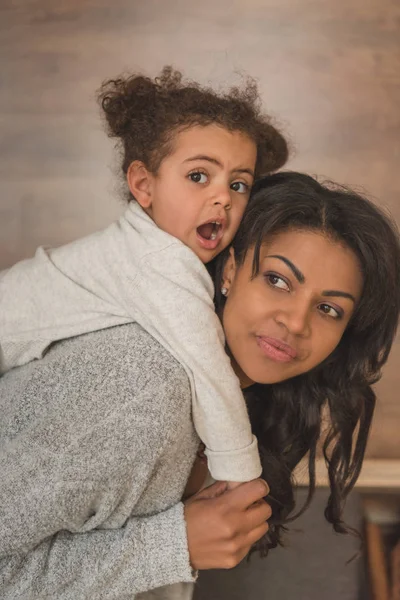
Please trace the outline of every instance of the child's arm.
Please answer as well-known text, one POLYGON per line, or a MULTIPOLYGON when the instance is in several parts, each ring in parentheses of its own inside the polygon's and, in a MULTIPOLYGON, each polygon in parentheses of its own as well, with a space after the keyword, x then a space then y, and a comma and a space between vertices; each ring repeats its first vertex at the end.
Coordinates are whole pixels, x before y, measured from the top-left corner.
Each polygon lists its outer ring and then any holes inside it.
POLYGON ((139 271, 135 283, 135 302, 137 309, 137 321, 173 354, 191 374, 193 405, 193 420, 198 434, 206 446, 210 472, 215 479, 242 482, 259 477, 262 471, 256 440, 252 433, 245 403, 238 379, 234 373, 224 347, 224 334, 219 320, 214 311, 212 282, 204 266, 189 248, 178 242, 158 252, 146 255, 139 266, 139 271))

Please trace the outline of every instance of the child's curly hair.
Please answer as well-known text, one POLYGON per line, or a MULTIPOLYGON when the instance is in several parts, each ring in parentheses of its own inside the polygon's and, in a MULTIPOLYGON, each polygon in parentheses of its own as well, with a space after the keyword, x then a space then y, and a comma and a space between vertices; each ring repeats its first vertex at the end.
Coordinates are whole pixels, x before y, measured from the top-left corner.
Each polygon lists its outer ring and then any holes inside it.
POLYGON ((191 81, 182 81, 182 73, 166 65, 155 79, 135 74, 122 78, 108 80, 103 83, 99 91, 98 100, 104 112, 109 136, 119 138, 123 152, 122 170, 126 174, 131 163, 136 160, 141 160, 151 172, 156 173, 163 159, 171 152, 174 134, 178 131, 194 125, 204 126, 215 123, 224 127, 230 131, 237 131, 247 134, 257 145, 256 177, 274 172, 285 164, 288 158, 288 146, 285 139, 272 123, 270 117, 262 113, 260 98, 256 82, 248 78, 243 88, 233 87, 225 93, 220 93, 191 81))

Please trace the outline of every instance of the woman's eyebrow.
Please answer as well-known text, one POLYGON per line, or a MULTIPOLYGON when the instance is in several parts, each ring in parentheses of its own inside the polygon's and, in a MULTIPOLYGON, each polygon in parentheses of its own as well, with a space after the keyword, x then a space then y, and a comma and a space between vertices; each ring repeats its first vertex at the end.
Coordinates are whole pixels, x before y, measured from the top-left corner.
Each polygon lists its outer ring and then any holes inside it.
POLYGON ((345 292, 337 290, 325 290, 322 292, 322 296, 331 297, 340 297, 347 298, 351 300, 355 303, 356 303, 356 299, 355 298, 352 294, 345 292))
MULTIPOLYGON (((276 258, 283 261, 292 271, 299 283, 303 284, 305 281, 305 277, 301 271, 287 258, 281 255, 269 255, 268 258, 276 258)), ((322 296, 329 297, 340 297, 347 298, 351 300, 356 303, 355 297, 350 293, 338 290, 325 290, 322 292, 322 296)))
POLYGON ((301 271, 287 258, 281 255, 269 255, 268 258, 276 258, 283 261, 292 271, 299 283, 303 284, 305 281, 305 277, 301 271))

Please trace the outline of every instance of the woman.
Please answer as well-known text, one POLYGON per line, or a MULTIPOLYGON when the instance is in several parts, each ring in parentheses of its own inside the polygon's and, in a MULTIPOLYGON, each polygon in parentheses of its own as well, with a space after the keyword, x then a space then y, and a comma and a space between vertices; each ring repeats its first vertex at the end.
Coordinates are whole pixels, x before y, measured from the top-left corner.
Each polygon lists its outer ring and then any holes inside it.
MULTIPOLYGON (((271 511, 262 498, 268 491, 260 479, 224 493, 223 482, 196 494, 183 505, 180 501, 199 446, 190 415, 190 387, 183 368, 153 339, 136 324, 119 326, 56 343, 42 360, 8 372, 0 381, 0 398, 3 418, 0 427, 2 473, 6 474, 0 490, 1 521, 2 593, 3 598, 131 598, 152 588, 195 580, 195 569, 235 566, 258 539, 261 552, 278 542, 281 526, 294 507, 291 473, 298 462, 309 450, 310 497, 313 493, 315 449, 321 426, 321 410, 327 401, 333 426, 325 444, 332 491, 326 515, 337 531, 345 531, 341 518, 342 502, 359 474, 375 400, 370 384, 376 381, 392 345, 399 314, 400 251, 397 233, 387 218, 365 199, 340 189, 330 190, 305 175, 286 173, 264 178, 256 187, 232 250, 215 265, 218 307, 234 369, 247 395, 252 423, 259 440, 264 471, 271 490, 269 501, 272 511, 268 533, 265 522, 271 511), (355 451, 350 442, 357 429, 355 451)), ((164 599, 174 589, 176 599, 191 591, 172 587, 159 592, 164 599)))
MULTIPOLYGON (((226 290, 227 276, 235 264, 234 287, 225 298, 217 284, 217 310, 221 315, 230 351, 248 378, 257 383, 248 388, 246 396, 254 433, 258 436, 264 466, 263 473, 272 491, 269 499, 273 512, 267 539, 263 539, 262 548, 274 547, 279 539, 280 524, 294 508, 291 474, 294 468, 307 453, 310 479, 308 506, 315 488, 315 450, 321 433, 321 410, 327 406, 330 418, 330 428, 325 438, 323 449, 328 465, 331 494, 325 516, 337 532, 347 531, 341 519, 343 502, 359 476, 375 404, 375 394, 371 386, 381 377, 381 369, 387 360, 397 329, 400 305, 400 250, 398 229, 388 216, 366 199, 343 187, 330 183, 323 185, 305 174, 282 172, 259 180, 253 189, 253 196, 226 263, 226 255, 219 257, 215 277, 226 290), (274 326, 275 336, 294 347, 297 356, 291 362, 278 357, 259 366, 253 354, 239 345, 245 331, 258 329, 252 321, 256 306, 274 326), (278 295, 261 297, 253 291, 265 275, 278 295), (344 277, 347 261, 354 262, 341 286, 323 286, 324 276, 344 277), (312 293, 320 288, 325 323, 316 319, 312 293), (290 256, 273 249, 279 237, 283 250, 289 242, 290 256), (250 287, 253 295, 247 299, 253 310, 246 309, 243 297, 250 287), (248 287, 240 286, 240 295, 232 294, 239 282, 248 278, 248 287), (279 256, 262 264, 266 252, 279 256), (340 252, 335 258, 334 248, 340 252)), ((294 352, 283 345, 283 351, 294 352)))

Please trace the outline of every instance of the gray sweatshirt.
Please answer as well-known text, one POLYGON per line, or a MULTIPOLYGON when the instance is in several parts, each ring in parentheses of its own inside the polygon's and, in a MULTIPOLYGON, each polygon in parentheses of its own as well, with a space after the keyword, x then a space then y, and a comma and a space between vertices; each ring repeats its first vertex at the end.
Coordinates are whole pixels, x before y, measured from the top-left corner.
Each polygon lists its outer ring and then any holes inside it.
POLYGON ((0 597, 5 600, 130 600, 151 589, 176 583, 161 593, 161 597, 182 600, 189 597, 194 575, 190 567, 183 507, 180 501, 195 458, 199 440, 192 423, 190 385, 184 369, 164 348, 136 323, 91 333, 55 344, 42 359, 8 372, 0 380, 0 597))
POLYGON ((131 202, 124 215, 107 229, 62 247, 45 251, 41 247, 33 259, 22 261, 0 275, 0 372, 42 357, 50 345, 55 341, 129 322, 137 322, 167 349, 185 368, 191 385, 193 421, 198 434, 206 446, 209 468, 215 480, 246 481, 258 477, 262 471, 256 440, 252 433, 245 403, 238 379, 234 373, 224 349, 224 333, 214 310, 212 281, 200 259, 184 244, 159 228, 136 202, 131 202))

